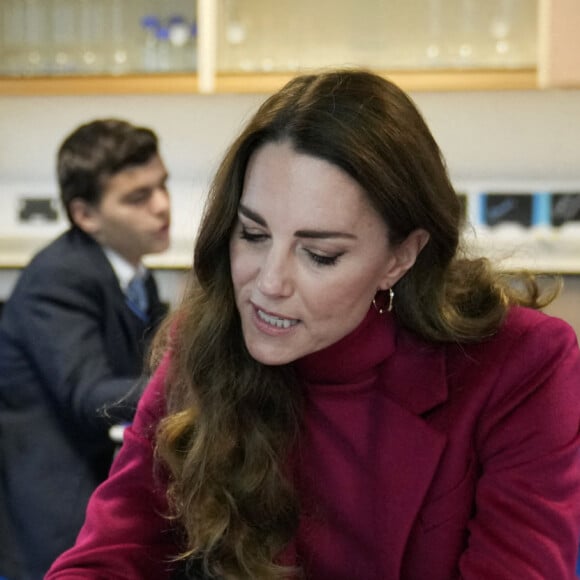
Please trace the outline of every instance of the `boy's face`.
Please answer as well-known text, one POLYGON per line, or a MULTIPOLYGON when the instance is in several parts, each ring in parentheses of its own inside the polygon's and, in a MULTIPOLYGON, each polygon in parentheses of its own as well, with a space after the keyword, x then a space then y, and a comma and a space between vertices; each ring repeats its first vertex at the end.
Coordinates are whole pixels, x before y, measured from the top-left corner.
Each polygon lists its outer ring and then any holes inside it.
POLYGON ((98 205, 84 207, 85 215, 82 220, 76 220, 79 227, 91 235, 101 244, 109 247, 136 266, 144 255, 164 251, 169 247, 170 207, 169 193, 165 185, 168 177, 167 171, 160 157, 156 155, 147 163, 122 170, 111 177, 105 182, 102 197, 98 205))

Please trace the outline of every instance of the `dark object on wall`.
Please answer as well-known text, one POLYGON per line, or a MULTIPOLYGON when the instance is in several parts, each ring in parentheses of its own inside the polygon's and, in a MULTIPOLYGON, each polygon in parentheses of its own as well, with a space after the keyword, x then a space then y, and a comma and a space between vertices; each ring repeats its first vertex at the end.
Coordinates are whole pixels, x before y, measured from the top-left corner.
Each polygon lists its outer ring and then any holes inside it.
POLYGON ((551 222, 553 226, 560 226, 570 222, 580 222, 580 192, 573 192, 565 193, 555 192, 551 194, 551 222))
POLYGON ((37 219, 42 221, 53 222, 58 220, 59 214, 57 207, 57 200, 53 198, 35 198, 29 197, 20 199, 19 220, 21 222, 29 222, 37 219))
POLYGON ((495 226, 509 223, 518 224, 525 227, 530 227, 532 223, 532 205, 533 195, 526 193, 494 193, 482 194, 482 200, 483 220, 486 225, 491 226, 495 226))

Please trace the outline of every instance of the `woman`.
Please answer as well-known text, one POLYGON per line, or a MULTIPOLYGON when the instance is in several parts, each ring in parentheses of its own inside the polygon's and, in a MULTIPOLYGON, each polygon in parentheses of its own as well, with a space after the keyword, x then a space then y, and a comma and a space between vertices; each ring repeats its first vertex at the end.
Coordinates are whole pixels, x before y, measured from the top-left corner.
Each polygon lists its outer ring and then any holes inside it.
POLYGON ((157 352, 166 352, 145 394, 108 481, 94 493, 77 546, 59 558, 46 578, 168 578, 176 570, 193 578, 424 579, 573 578, 580 522, 580 465, 578 461, 580 410, 580 357, 575 336, 568 324, 535 311, 548 302, 531 275, 508 277, 493 270, 487 261, 460 255, 461 210, 436 143, 411 100, 393 84, 368 72, 350 70, 298 77, 265 102, 230 149, 217 173, 196 244, 193 277, 183 306, 158 339, 157 352))

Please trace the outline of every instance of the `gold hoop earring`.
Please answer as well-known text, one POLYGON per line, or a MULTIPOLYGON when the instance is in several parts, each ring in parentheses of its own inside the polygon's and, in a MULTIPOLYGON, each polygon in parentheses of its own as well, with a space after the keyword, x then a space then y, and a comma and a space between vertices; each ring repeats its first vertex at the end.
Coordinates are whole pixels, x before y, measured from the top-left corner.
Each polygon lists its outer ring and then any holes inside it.
POLYGON ((381 305, 378 304, 376 298, 373 298, 372 304, 381 316, 385 311, 390 312, 393 310, 394 292, 393 288, 389 288, 388 293, 389 297, 388 302, 386 309, 381 305))
POLYGON ((389 295, 389 300, 387 308, 388 313, 389 312, 391 312, 393 308, 394 292, 395 291, 391 288, 388 289, 389 295))

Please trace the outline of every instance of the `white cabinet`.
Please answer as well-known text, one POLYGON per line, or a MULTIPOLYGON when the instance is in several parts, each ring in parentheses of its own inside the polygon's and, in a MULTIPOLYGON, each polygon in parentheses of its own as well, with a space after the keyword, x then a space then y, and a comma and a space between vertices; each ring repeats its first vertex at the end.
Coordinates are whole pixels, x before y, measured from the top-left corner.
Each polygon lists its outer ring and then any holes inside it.
POLYGON ((277 0, 218 0, 218 71, 223 72, 290 72, 305 68, 317 68, 331 65, 354 64, 381 70, 505 69, 532 68, 536 66, 537 0, 412 0, 398 1, 372 0, 359 1, 349 0, 277 0))
POLYGON ((296 73, 336 65, 362 65, 391 78, 407 90, 524 89, 580 85, 580 3, 576 0, 321 0, 170 0, 2 0, 0 51, 0 94, 38 94, 236 92, 273 92, 296 73), (57 44, 50 50, 45 47, 49 35, 57 44), (20 25, 26 34, 14 34, 14 25, 20 25), (169 26, 174 26, 172 40, 167 40, 169 26), (31 18, 33 8, 40 12, 31 18))
POLYGON ((154 2, 163 23, 151 45, 144 19, 152 11, 147 7, 151 0, 2 0, 2 35, 0 43, 0 94, 174 93, 195 92, 273 92, 296 73, 336 65, 362 65, 388 76, 407 90, 531 89, 541 87, 580 86, 580 2, 573 0, 377 0, 175 0, 154 2), (79 35, 84 29, 91 42, 77 35, 77 44, 71 49, 81 61, 102 63, 90 70, 53 68, 39 74, 30 63, 36 59, 32 49, 21 69, 7 63, 14 57, 14 46, 35 36, 15 36, 8 19, 26 18, 22 7, 40 6, 45 11, 61 2, 91 11, 92 16, 79 17, 79 35), (104 43, 107 55, 98 55, 99 35, 90 22, 106 21, 95 16, 101 7, 118 7, 118 18, 109 22, 105 33, 123 39, 104 43), (166 43, 167 25, 178 23, 172 42, 166 43), (115 32, 124 21, 127 34, 115 32))

